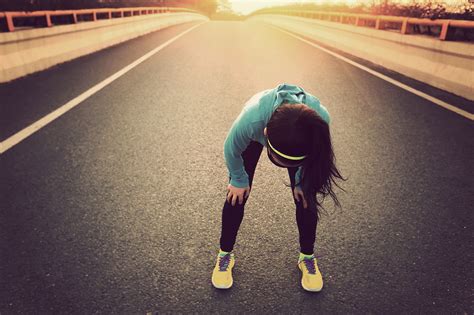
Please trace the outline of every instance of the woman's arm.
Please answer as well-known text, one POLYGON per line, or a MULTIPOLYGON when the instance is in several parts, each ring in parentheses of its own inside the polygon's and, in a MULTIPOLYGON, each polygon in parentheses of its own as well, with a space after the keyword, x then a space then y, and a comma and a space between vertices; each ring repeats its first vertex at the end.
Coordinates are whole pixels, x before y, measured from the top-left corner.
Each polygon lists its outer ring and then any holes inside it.
POLYGON ((226 137, 224 144, 224 154, 229 176, 231 178, 230 183, 233 187, 244 188, 249 186, 249 178, 247 173, 245 170, 243 160, 241 156, 242 153, 247 147, 252 140, 252 130, 251 125, 246 116, 246 111, 242 111, 232 125, 226 137))

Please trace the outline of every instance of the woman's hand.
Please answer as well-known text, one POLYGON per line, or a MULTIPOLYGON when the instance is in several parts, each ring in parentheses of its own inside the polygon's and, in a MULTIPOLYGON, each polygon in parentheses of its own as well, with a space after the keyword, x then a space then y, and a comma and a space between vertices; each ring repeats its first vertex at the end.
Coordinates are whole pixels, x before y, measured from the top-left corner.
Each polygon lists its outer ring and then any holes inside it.
POLYGON ((226 196, 227 202, 228 202, 232 204, 232 206, 235 206, 237 198, 239 201, 239 205, 241 205, 244 199, 248 197, 250 192, 250 187, 241 188, 235 187, 230 184, 229 184, 227 188, 227 198, 226 196))
POLYGON ((295 199, 299 202, 302 200, 303 200, 303 204, 304 208, 307 208, 307 202, 304 196, 302 189, 298 186, 297 185, 294 189, 294 195, 295 199))

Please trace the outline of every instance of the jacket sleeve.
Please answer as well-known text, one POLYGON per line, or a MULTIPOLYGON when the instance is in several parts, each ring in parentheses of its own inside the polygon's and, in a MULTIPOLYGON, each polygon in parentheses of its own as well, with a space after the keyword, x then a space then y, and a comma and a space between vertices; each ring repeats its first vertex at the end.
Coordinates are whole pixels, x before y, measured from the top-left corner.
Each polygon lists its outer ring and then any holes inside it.
MULTIPOLYGON (((331 119, 329 113, 327 109, 324 105, 320 104, 319 105, 319 111, 317 111, 318 113, 326 122, 329 126, 331 119)), ((302 167, 300 166, 297 171, 295 175, 295 183, 297 183, 301 181, 301 175, 302 167)), ((295 186, 301 188, 301 185, 297 185, 295 186)))
POLYGON ((327 109, 323 104, 320 104, 320 111, 318 111, 318 114, 324 119, 329 126, 331 119, 331 118, 327 109))
MULTIPOLYGON (((301 179, 301 175, 302 167, 300 167, 302 166, 298 167, 297 172, 295 174, 295 184, 300 183, 301 179)), ((301 190, 301 184, 297 185, 295 185, 295 186, 300 188, 301 190)))
POLYGON ((245 111, 242 111, 232 125, 226 137, 224 144, 224 155, 230 179, 230 184, 235 187, 242 188, 249 186, 249 178, 244 166, 243 159, 241 156, 242 153, 247 147, 252 140, 252 130, 251 125, 247 120, 245 116, 245 111))

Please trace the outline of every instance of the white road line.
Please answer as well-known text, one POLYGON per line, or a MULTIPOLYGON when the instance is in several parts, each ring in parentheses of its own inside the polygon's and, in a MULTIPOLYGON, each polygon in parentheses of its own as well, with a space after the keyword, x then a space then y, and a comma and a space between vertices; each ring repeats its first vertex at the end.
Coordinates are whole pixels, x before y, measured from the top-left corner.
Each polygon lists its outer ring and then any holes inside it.
POLYGON ((342 56, 303 38, 293 34, 283 29, 273 25, 268 25, 276 29, 300 40, 329 54, 348 63, 365 71, 388 82, 401 88, 425 99, 456 113, 462 116, 471 120, 474 120, 474 114, 472 114, 455 106, 413 88, 409 86, 371 69, 342 56))
POLYGON ((32 124, 11 136, 0 143, 0 155, 37 131, 76 106, 108 85, 152 56, 185 34, 208 21, 205 21, 194 26, 179 34, 157 47, 122 69, 89 89, 52 112, 38 120, 32 124))

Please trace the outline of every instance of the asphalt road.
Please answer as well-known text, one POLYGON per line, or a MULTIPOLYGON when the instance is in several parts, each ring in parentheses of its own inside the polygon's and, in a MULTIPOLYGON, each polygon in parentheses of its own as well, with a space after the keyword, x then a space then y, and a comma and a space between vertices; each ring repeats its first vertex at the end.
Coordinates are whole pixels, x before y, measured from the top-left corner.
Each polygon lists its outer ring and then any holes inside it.
MULTIPOLYGON (((473 314, 473 266, 473 125, 469 120, 388 83, 270 27, 261 23, 210 21, 191 31, 70 111, 1 155, 0 268, 0 314, 181 313, 387 313, 473 314), (318 97, 332 115, 331 133, 339 170, 350 180, 341 184, 347 192, 336 190, 343 209, 339 210, 329 198, 324 202, 327 212, 318 224, 315 252, 326 284, 320 294, 303 291, 296 263, 299 251, 295 211, 286 170, 274 167, 265 155, 261 156, 235 249, 234 286, 229 290, 216 290, 209 281, 219 245, 221 214, 228 179, 222 147, 227 132, 246 100, 256 92, 283 83, 297 84, 318 97)), ((1 139, 5 139, 194 24, 171 27, 0 86, 1 112, 1 139)))

